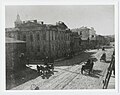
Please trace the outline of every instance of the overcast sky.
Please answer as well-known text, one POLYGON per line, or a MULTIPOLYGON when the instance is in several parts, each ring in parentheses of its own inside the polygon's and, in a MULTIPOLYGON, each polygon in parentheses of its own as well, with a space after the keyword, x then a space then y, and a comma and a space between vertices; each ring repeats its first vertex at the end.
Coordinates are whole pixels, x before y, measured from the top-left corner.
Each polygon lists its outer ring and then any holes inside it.
POLYGON ((5 11, 5 26, 8 27, 14 27, 14 22, 16 19, 16 15, 19 14, 22 21, 25 20, 32 20, 36 19, 40 21, 44 21, 44 23, 49 24, 54 24, 59 21, 63 21, 70 29, 75 28, 80 28, 81 26, 94 27, 94 30, 95 28, 97 34, 106 35, 110 35, 114 34, 114 6, 110 5, 65 5, 67 6, 63 5, 56 6, 50 5, 41 5, 39 6, 6 6, 5 11))

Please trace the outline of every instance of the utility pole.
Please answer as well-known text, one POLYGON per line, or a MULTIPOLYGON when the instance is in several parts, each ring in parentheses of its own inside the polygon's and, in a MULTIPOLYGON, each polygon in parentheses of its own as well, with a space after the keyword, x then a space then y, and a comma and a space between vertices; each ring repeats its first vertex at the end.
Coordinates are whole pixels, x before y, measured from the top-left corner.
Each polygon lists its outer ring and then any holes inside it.
POLYGON ((51 57, 51 49, 50 38, 50 29, 48 30, 49 32, 49 61, 51 57))

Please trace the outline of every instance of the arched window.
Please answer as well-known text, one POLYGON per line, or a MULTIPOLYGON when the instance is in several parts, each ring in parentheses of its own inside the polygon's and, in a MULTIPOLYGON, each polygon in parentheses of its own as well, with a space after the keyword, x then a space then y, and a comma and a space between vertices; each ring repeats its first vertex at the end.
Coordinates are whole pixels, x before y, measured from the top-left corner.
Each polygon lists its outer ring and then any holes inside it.
POLYGON ((30 37, 30 41, 33 41, 33 35, 31 33, 30 37))

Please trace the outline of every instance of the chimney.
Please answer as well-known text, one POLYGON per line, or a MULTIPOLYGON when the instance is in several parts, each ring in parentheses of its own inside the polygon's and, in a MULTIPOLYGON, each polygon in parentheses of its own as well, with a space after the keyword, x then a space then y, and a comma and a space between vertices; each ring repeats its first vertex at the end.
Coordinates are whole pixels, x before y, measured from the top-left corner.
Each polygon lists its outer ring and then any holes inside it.
POLYGON ((41 22, 42 26, 44 23, 42 20, 41 22))
POLYGON ((37 23, 37 20, 34 20, 35 23, 37 23))

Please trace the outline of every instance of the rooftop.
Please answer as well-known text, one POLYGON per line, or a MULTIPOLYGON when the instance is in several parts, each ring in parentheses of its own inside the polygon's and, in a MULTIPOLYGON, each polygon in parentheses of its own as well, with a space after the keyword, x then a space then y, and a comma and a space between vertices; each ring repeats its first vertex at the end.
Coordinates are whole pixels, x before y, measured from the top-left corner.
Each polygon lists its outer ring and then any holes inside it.
POLYGON ((25 41, 17 40, 13 38, 6 37, 5 42, 6 43, 25 43, 25 41))

